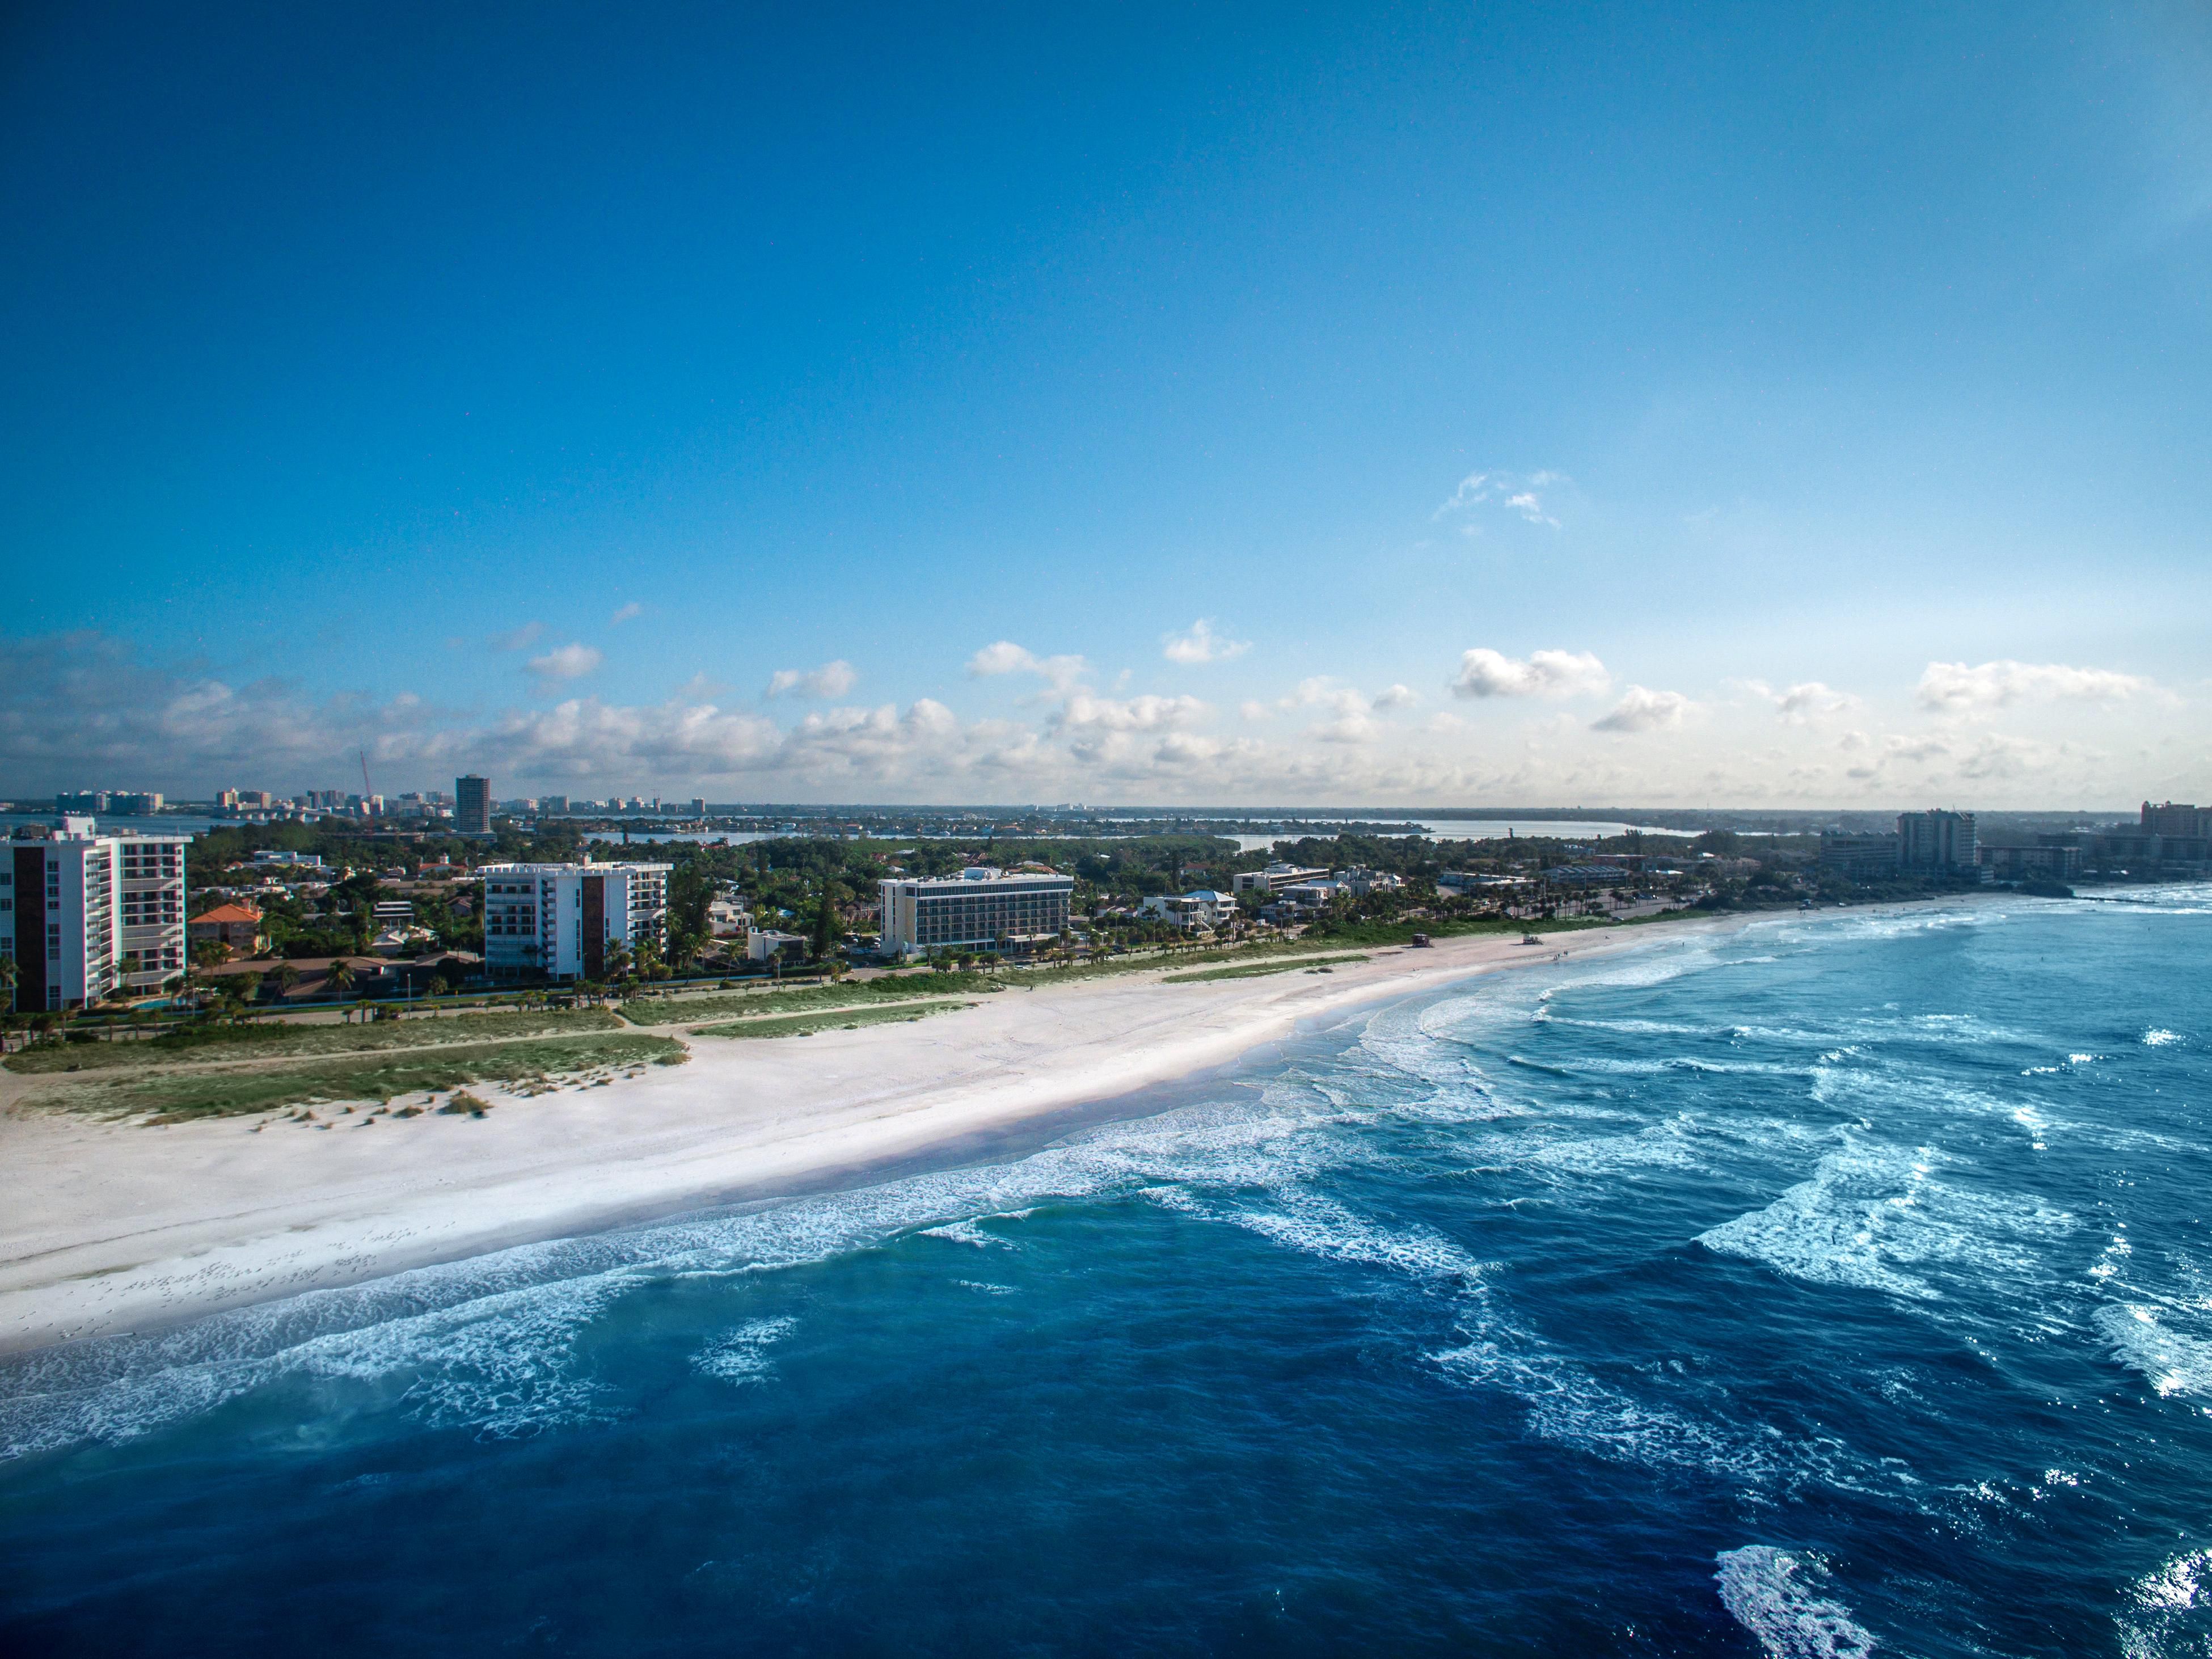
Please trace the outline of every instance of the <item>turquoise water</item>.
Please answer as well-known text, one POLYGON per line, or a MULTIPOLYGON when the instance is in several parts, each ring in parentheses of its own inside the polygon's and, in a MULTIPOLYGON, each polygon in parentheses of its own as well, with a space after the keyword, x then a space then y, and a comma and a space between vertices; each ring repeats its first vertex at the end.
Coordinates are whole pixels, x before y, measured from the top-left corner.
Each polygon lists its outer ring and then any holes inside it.
POLYGON ((1759 921, 1731 935, 1651 939, 1625 957, 1531 966, 1319 1030, 1151 1116, 1103 1125, 989 1165, 515 1251, 0 1367, 0 1649, 31 1654, 957 1653, 2200 1654, 2212 1651, 2212 890, 2172 888, 2115 902, 2024 901, 1759 921))

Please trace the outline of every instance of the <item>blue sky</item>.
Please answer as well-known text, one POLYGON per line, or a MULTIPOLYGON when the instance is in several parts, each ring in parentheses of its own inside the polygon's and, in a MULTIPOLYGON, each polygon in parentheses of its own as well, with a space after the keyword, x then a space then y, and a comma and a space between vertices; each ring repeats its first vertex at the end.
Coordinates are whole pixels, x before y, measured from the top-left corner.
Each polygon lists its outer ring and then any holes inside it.
POLYGON ((76 786, 343 787, 367 746, 385 789, 489 769, 501 793, 654 791, 717 799, 2072 805, 2212 793, 2206 720, 2212 507, 2212 25, 2200 9, 1935 8, 855 9, 385 9, 374 15, 95 9, 12 20, 1 40, 0 541, 11 550, 0 794, 76 786))

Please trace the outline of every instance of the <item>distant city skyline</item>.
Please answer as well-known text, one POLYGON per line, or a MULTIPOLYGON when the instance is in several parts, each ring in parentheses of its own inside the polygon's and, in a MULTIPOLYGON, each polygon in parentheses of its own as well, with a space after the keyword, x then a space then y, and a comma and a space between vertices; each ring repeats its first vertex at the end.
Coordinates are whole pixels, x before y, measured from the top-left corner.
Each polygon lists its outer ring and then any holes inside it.
POLYGON ((2202 11, 1891 7, 1817 15, 1502 9, 1286 16, 1273 11, 578 13, 554 30, 511 14, 68 13, 18 19, 0 64, 0 203, 12 233, 0 256, 0 541, 15 554, 0 642, 0 798, 78 791, 341 790, 440 791, 482 773, 499 794, 832 803, 1093 801, 1337 806, 1479 803, 2114 810, 2211 797, 2212 330, 2201 301, 2212 225, 2212 21, 2202 11))

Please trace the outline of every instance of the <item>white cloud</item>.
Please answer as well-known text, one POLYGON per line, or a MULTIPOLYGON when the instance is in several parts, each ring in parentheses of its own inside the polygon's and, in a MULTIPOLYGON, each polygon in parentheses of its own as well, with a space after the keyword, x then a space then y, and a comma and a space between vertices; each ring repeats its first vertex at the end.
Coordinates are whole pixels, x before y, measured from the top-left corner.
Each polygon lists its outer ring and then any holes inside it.
POLYGON ((532 644, 544 634, 544 627, 542 622, 532 620, 505 634, 492 636, 489 642, 493 649, 504 652, 522 650, 532 644))
POLYGON ((999 641, 977 651, 966 665, 969 677, 988 677, 1018 672, 1031 673, 1045 680, 1055 693, 1066 693, 1087 672, 1088 664, 1083 656, 1069 654, 1042 658, 1008 641, 999 641))
MULTIPOLYGON (((1572 482, 1565 474, 1549 470, 1541 470, 1525 476, 1498 471, 1474 472, 1463 478, 1452 495, 1431 514, 1432 520, 1471 514, 1475 507, 1494 501, 1527 522, 1559 529, 1560 521, 1546 510, 1541 492, 1556 484, 1572 482)), ((1477 526, 1471 523, 1462 525, 1464 533, 1478 533, 1477 526)))
POLYGON ((544 679, 553 680, 575 678, 588 675, 601 665, 605 657, 599 649, 577 642, 571 642, 532 659, 526 665, 528 672, 544 679))
POLYGON ((850 664, 844 659, 836 659, 808 671, 785 669, 775 672, 763 695, 770 699, 793 693, 809 698, 830 699, 845 696, 857 682, 858 674, 850 664))
POLYGON ((1819 682, 1805 682, 1788 686, 1773 698, 1778 712, 1785 718, 1804 719, 1814 715, 1840 712, 1856 706, 1859 700, 1850 694, 1838 692, 1819 682))
POLYGON ((1200 665, 1237 658, 1249 650, 1250 642, 1226 639, 1216 635, 1210 619, 1200 618, 1186 634, 1163 635, 1164 655, 1168 660, 1185 665, 1200 665))
POLYGON ((1247 700, 1239 704, 1238 712, 1241 718, 1249 722, 1260 722, 1273 719, 1273 711, 1267 703, 1255 700, 1247 700))
POLYGON ((1737 683, 1759 698, 1772 705, 1780 719, 1791 725, 1803 725, 1815 717, 1839 713, 1859 706, 1860 698, 1832 690, 1819 681, 1797 683, 1778 690, 1762 680, 1753 679, 1737 683))
POLYGON ((495 720, 489 731, 469 738, 469 750, 495 769, 522 775, 615 778, 642 769, 659 774, 721 775, 767 764, 777 756, 783 735, 773 722, 758 716, 677 701, 656 707, 626 707, 590 699, 568 699, 548 709, 510 712, 495 720))
POLYGON ((642 614, 643 607, 639 602, 630 601, 620 605, 609 617, 610 624, 619 625, 642 614))
POLYGON ((1610 675, 1594 653, 1550 650, 1534 651, 1526 660, 1510 658, 1492 649, 1483 647, 1465 651, 1458 674, 1449 684, 1455 695, 1464 698, 1540 696, 1564 697, 1601 692, 1610 684, 1610 675))
POLYGON ((1690 703, 1684 695, 1669 691, 1654 691, 1632 683, 1613 711, 1592 723, 1592 730, 1624 733, 1639 732, 1679 726, 1690 703))
POLYGON ((1050 723, 1056 727, 1078 730, 1086 728, 1121 732, 1140 732, 1186 726, 1203 718, 1209 711, 1206 704, 1188 695, 1171 697, 1147 695, 1125 700, 1103 697, 1077 690, 1051 717, 1050 723))
POLYGON ((2050 664, 2038 665, 2002 659, 1971 667, 1964 663, 1929 662, 1915 690, 1918 702, 1930 710, 1949 714, 1984 714, 2029 700, 2119 701, 2154 691, 2154 683, 2144 678, 2109 670, 2050 664))
POLYGON ((1304 679, 1279 705, 1285 709, 1319 708, 1328 711, 1334 717, 1310 728, 1308 734, 1320 741, 1338 744, 1356 744, 1366 740, 1382 729, 1370 715, 1376 702, 1358 689, 1339 684, 1332 677, 1322 676, 1304 679))
POLYGON ((1375 696, 1372 705, 1377 708, 1393 708, 1412 706, 1419 701, 1417 695, 1403 684, 1394 684, 1375 696))
POLYGON ((1464 477, 1450 497, 1438 507, 1431 515, 1432 520, 1441 519, 1488 500, 1492 493, 1492 475, 1477 471, 1464 477))
POLYGON ((573 692, 490 714, 270 678, 236 681, 200 663, 149 665, 128 644, 86 634, 9 641, 10 676, 0 677, 0 773, 20 796, 103 781, 197 799, 223 785, 292 789, 360 787, 356 749, 365 748, 380 790, 446 787, 457 771, 484 771, 517 792, 710 793, 720 799, 962 802, 1040 799, 1407 805, 1444 799, 1642 799, 1652 805, 1902 805, 1948 803, 1993 811, 2085 803, 2124 808, 2143 798, 2202 799, 2212 791, 2212 767, 2194 711, 2160 692, 2138 699, 2124 745, 2087 747, 2039 708, 2018 721, 1948 722, 1895 736, 1868 720, 1863 732, 1777 721, 1745 699, 1714 709, 1635 687, 1601 732, 1567 706, 1521 709, 1520 744, 1478 736, 1486 722, 1397 708, 1324 677, 1264 706, 1289 732, 1239 722, 1224 737, 1195 698, 1106 696, 1084 687, 1023 717, 967 721, 928 696, 908 705, 726 707, 726 689, 697 679, 659 705, 627 706, 573 692), (1657 731, 1677 720, 1680 729, 1644 742, 1613 734, 1621 727, 1657 731))

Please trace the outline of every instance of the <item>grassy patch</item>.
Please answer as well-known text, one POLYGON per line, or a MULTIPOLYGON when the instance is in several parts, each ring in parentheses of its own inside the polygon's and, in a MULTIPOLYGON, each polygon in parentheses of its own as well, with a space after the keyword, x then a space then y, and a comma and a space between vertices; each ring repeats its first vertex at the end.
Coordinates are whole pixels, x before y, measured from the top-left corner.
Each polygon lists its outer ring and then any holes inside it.
POLYGON ((740 993, 667 999, 634 999, 623 1004, 623 1017, 640 1025, 665 1025, 728 1016, 793 1014, 845 1008, 865 1008, 888 1001, 939 994, 979 994, 994 988, 993 982, 979 974, 927 972, 890 975, 877 980, 793 991, 740 993))
POLYGON ((810 1036, 822 1030, 857 1029, 862 1026, 915 1021, 930 1016, 961 1011, 976 1006, 973 1002, 946 1000, 896 1006, 825 1011, 803 1015, 737 1021, 692 1029, 690 1036, 734 1038, 769 1038, 810 1036))
POLYGON ((1068 966, 1011 970, 1002 982, 1012 984, 1056 984, 1103 976, 1210 964, 1256 961, 1290 955, 1311 954, 1316 946, 1302 940, 1273 940, 1261 943, 1176 951, 1156 951, 1106 957, 1068 966))
POLYGON ((1162 982, 1170 984, 1202 982, 1239 979, 1299 971, 1348 963, 1363 963, 1370 958, 1359 954, 1339 954, 1223 967, 1194 972, 1172 974, 1164 976, 1162 982))
POLYGON ((440 1044, 478 1043, 495 1039, 545 1037, 618 1030, 620 1024, 605 1010, 553 1011, 549 1010, 321 1025, 257 1024, 190 1027, 148 1041, 87 1043, 40 1043, 8 1058, 6 1064, 14 1072, 35 1074, 118 1069, 148 1070, 185 1062, 212 1062, 382 1054, 440 1044))
POLYGON ((201 1066, 163 1073, 142 1070, 118 1076, 58 1079, 30 1098, 33 1105, 122 1115, 150 1115, 154 1122, 178 1122, 200 1117, 258 1112, 294 1105, 339 1101, 388 1101, 396 1096, 487 1082, 510 1085, 547 1082, 559 1077, 655 1064, 679 1064, 689 1056, 681 1044, 670 1038, 617 1033, 577 1035, 471 1048, 336 1056, 289 1066, 201 1066))

